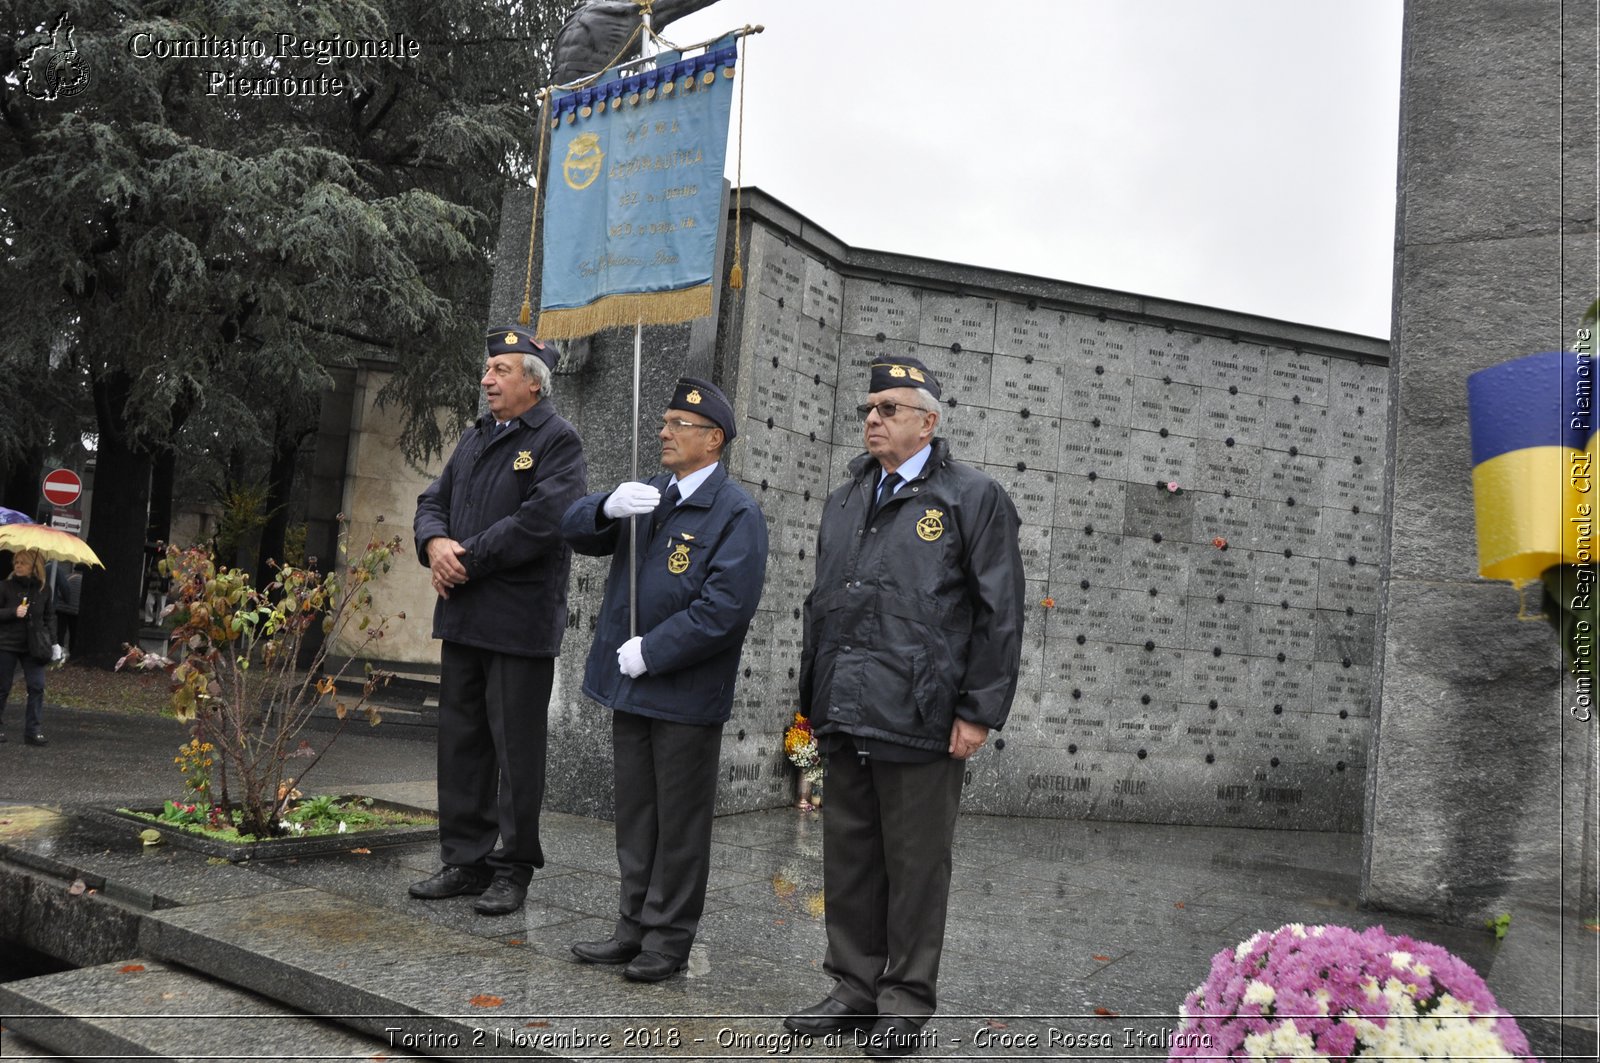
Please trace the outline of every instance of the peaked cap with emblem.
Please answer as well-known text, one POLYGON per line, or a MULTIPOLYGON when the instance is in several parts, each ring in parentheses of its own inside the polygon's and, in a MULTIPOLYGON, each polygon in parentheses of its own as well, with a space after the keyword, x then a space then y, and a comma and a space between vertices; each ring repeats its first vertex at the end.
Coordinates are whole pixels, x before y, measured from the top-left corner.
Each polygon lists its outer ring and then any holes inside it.
POLYGON ((489 357, 508 354, 535 354, 553 372, 559 359, 559 354, 554 348, 535 339, 533 332, 525 328, 513 325, 489 330, 486 336, 487 353, 489 357))
POLYGON ((723 430, 725 442, 732 442, 737 434, 733 409, 723 392, 708 381, 690 377, 681 377, 677 383, 669 409, 688 411, 702 415, 723 430))
POLYGON ((920 361, 914 358, 907 357, 894 361, 875 362, 871 367, 869 393, 902 387, 924 388, 937 400, 941 394, 941 388, 936 376, 920 361))

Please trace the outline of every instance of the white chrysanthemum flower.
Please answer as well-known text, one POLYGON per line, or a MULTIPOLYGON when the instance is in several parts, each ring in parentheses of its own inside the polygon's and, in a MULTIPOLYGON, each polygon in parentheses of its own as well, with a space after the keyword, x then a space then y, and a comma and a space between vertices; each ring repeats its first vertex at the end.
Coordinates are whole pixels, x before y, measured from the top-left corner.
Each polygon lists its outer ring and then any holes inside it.
POLYGON ((1311 936, 1320 938, 1325 935, 1327 928, 1325 925, 1319 925, 1311 929, 1311 936))
POLYGON ((1235 947, 1235 957, 1239 960, 1243 960, 1255 946, 1263 936, 1264 932, 1259 931, 1235 947))
POLYGON ((1388 1004, 1392 1013, 1414 1014, 1414 1010, 1412 994, 1416 988, 1391 976, 1383 985, 1381 994, 1388 1004))
POLYGON ((1287 1020, 1271 1030, 1269 1034, 1253 1034, 1246 1037, 1244 1047, 1253 1059, 1273 1060, 1286 1057, 1300 1061, 1312 1061, 1316 1063, 1327 1063, 1327 1057, 1316 1053, 1314 1040, 1310 1035, 1300 1032, 1292 1020, 1287 1020))
POLYGON ((1351 1023, 1358 1026, 1358 1034, 1363 1044, 1363 1055, 1379 1059, 1417 1054, 1407 1050, 1405 1041, 1398 1032, 1401 1020, 1391 1019, 1383 1027, 1364 1019, 1351 1023))
POLYGON ((1275 999, 1275 990, 1273 986, 1259 980, 1252 980, 1247 987, 1242 998, 1243 1003, 1265 1006, 1273 1003, 1275 999))
POLYGON ((1329 1013, 1329 1007, 1331 1000, 1331 993, 1325 989, 1317 989, 1313 995, 1315 1001, 1318 1009, 1317 1013, 1321 1016, 1327 1016, 1329 1013))
POLYGON ((1412 972, 1419 977, 1426 978, 1431 975, 1431 969, 1425 963, 1418 961, 1412 968, 1412 972))
POLYGON ((1287 928, 1294 937, 1303 939, 1308 936, 1304 925, 1300 923, 1292 923, 1287 925, 1287 928))
POLYGON ((1389 957, 1393 966, 1404 969, 1410 965, 1413 959, 1411 954, 1402 950, 1398 950, 1391 953, 1389 957))

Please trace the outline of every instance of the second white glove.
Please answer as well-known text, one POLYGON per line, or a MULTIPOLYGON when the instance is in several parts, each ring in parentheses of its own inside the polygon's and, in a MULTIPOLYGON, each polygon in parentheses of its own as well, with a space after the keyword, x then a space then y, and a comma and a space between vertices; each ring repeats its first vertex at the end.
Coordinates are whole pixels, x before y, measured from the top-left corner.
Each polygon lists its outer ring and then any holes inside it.
POLYGON ((603 503, 603 511, 606 516, 613 519, 641 515, 652 514, 660 503, 661 493, 658 488, 639 482, 622 482, 603 503))
POLYGON ((619 667, 621 673, 631 678, 635 678, 645 673, 647 669, 642 653, 642 636, 635 636, 620 646, 617 652, 619 667))

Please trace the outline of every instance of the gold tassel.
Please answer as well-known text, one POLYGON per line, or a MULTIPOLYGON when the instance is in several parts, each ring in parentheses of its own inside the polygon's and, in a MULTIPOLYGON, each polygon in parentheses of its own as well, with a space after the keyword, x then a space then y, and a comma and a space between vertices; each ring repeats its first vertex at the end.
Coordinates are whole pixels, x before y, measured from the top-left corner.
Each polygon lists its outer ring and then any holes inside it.
POLYGON ((523 326, 528 326, 531 322, 531 303, 529 298, 525 295, 519 315, 519 323, 523 326))
POLYGON ((743 289, 743 271, 741 266, 736 262, 732 267, 729 274, 728 284, 731 289, 743 289))

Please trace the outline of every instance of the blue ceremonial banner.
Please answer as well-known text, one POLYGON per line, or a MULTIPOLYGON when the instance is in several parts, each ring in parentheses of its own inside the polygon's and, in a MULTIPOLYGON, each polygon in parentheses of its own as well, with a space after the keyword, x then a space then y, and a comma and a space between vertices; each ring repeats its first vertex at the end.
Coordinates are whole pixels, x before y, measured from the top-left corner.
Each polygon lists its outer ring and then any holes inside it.
POLYGON ((674 52, 656 56, 656 69, 621 77, 613 74, 589 87, 555 96, 551 102, 549 167, 544 196, 544 250, 538 335, 542 339, 576 338, 618 325, 678 323, 710 314, 728 123, 737 50, 735 34, 728 34, 691 59, 674 52))

